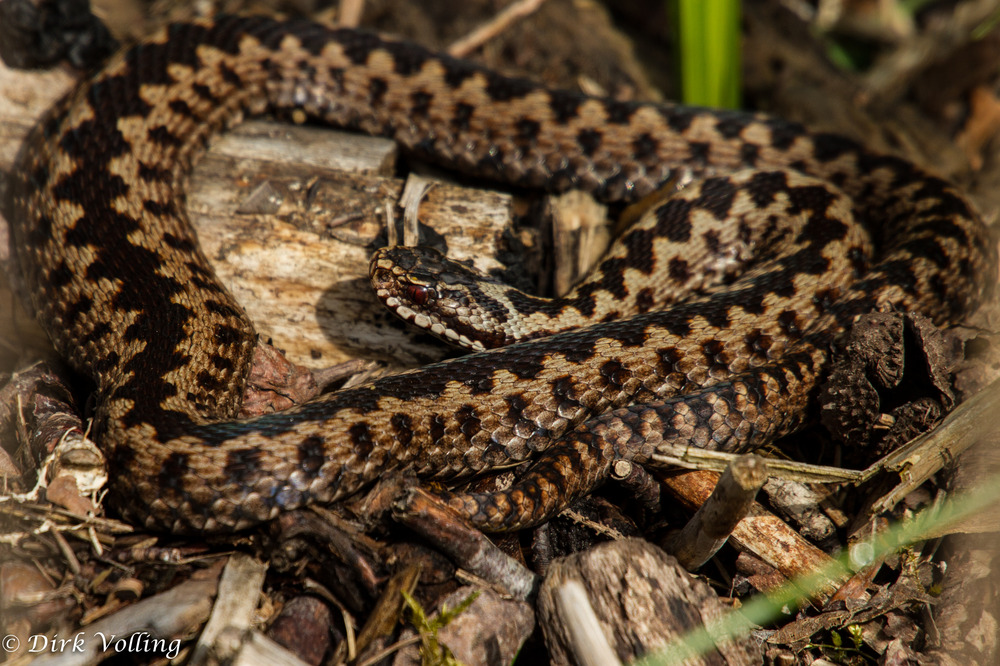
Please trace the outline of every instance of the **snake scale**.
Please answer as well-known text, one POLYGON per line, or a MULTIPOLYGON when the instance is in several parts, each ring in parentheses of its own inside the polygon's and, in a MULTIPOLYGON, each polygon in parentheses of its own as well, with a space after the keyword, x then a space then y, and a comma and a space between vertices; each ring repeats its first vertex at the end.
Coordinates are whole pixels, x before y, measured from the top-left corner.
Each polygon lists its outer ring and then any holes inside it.
POLYGON ((897 158, 872 154, 851 141, 760 115, 597 99, 513 79, 405 43, 301 20, 222 16, 214 19, 175 24, 112 59, 33 130, 24 144, 10 204, 18 262, 37 314, 59 352, 97 385, 94 430, 112 466, 110 499, 123 516, 149 528, 182 532, 239 530, 273 518, 279 512, 347 497, 391 469, 445 481, 542 456, 530 480, 504 497, 455 496, 450 502, 485 527, 506 530, 537 519, 598 481, 608 457, 638 446, 640 458, 660 441, 682 441, 735 451, 797 428, 835 338, 855 314, 877 308, 919 309, 939 322, 955 321, 982 300, 996 268, 995 249, 982 222, 954 187, 897 158), (704 181, 655 208, 648 223, 578 291, 574 307, 590 325, 425 367, 320 397, 283 412, 241 420, 237 414, 257 338, 250 320, 214 276, 185 217, 183 187, 187 172, 209 138, 245 115, 295 110, 319 121, 394 138, 406 151, 473 175, 557 191, 580 187, 608 201, 636 201, 684 170, 704 181), (642 280, 686 280, 685 262, 658 256, 657 239, 709 238, 698 231, 705 220, 725 220, 737 204, 752 211, 775 207, 801 219, 791 247, 742 277, 706 289, 699 297, 661 308, 642 280), (611 301, 632 307, 619 321, 604 316, 611 301), (868 261, 865 236, 854 229, 870 232, 878 256, 868 261))

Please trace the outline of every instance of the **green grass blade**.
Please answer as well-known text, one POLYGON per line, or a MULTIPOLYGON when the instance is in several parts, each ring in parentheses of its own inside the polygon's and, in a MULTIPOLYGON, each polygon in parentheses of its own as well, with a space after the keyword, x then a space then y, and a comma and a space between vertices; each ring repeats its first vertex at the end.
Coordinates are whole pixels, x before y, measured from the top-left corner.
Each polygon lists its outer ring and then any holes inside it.
POLYGON ((741 103, 741 40, 740 25, 741 15, 740 0, 674 0, 674 6, 678 36, 678 59, 680 72, 682 101, 687 104, 727 108, 738 108, 741 103))

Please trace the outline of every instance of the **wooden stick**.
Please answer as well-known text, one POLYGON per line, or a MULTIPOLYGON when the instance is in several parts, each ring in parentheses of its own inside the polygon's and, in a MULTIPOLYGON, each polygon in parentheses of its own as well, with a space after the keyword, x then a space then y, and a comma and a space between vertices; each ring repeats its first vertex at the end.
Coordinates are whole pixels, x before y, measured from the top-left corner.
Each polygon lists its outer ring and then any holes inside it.
POLYGON ((453 43, 448 49, 449 55, 459 58, 465 57, 504 30, 518 20, 533 13, 542 5, 545 0, 520 0, 510 5, 498 14, 490 21, 472 32, 465 37, 453 43))
POLYGON ((681 565, 690 571, 696 570, 711 558, 726 542, 737 524, 748 515, 753 505, 754 498, 767 479, 767 465, 762 458, 752 455, 745 455, 734 459, 723 473, 711 494, 683 528, 669 537, 662 547, 677 558, 681 565))
MULTIPOLYGON (((789 578, 808 575, 820 570, 832 572, 816 584, 815 589, 809 590, 810 597, 821 602, 834 594, 841 584, 850 577, 850 572, 837 567, 835 560, 800 536, 793 528, 755 502, 746 518, 740 521, 733 530, 730 541, 736 548, 754 554, 789 578)), ((689 509, 695 510, 706 502, 717 482, 719 474, 711 472, 690 472, 662 478, 663 485, 689 509)))
POLYGON ((414 488, 402 497, 393 508, 393 515, 396 520, 424 536, 435 546, 447 554, 461 567, 501 589, 506 593, 518 599, 527 599, 536 593, 540 579, 520 563, 504 553, 481 532, 471 527, 449 507, 432 495, 418 488, 414 488))
POLYGON ((577 580, 568 580, 555 590, 554 599, 559 613, 563 619, 569 635, 568 647, 574 658, 574 662, 586 666, 615 666, 621 664, 604 635, 602 627, 592 608, 582 585, 577 580))

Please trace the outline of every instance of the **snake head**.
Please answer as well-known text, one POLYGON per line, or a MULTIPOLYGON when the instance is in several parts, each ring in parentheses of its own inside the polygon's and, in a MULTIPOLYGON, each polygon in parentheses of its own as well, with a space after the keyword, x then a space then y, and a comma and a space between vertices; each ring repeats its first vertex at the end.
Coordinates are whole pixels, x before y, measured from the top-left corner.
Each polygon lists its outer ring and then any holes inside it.
POLYGON ((370 260, 369 277, 378 299, 397 316, 453 345, 476 351, 502 346, 510 342, 503 327, 507 320, 507 308, 497 297, 511 288, 489 276, 446 257, 437 250, 424 247, 395 246, 378 249, 370 260))

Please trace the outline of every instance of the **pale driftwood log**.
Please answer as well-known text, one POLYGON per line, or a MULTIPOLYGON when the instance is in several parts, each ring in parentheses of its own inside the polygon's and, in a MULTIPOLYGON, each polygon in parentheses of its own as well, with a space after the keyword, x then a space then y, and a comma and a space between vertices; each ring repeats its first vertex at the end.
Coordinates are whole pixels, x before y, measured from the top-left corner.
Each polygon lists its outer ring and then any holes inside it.
MULTIPOLYGON (((587 598, 597 617, 604 635, 619 660, 628 661, 663 649, 669 643, 720 619, 728 610, 706 583, 691 576, 671 557, 653 545, 636 538, 601 544, 588 551, 554 560, 539 592, 538 612, 553 664, 573 664, 573 630, 567 624, 556 597, 557 591, 568 581, 576 581, 585 589, 587 598)), ((718 642, 716 649, 700 657, 692 657, 684 664, 760 664, 763 654, 753 638, 718 642)), ((677 649, 671 648, 670 655, 686 654, 677 649)))
POLYGON ((664 544, 665 550, 674 556, 685 569, 693 571, 699 568, 706 562, 725 544, 736 525, 749 514, 757 493, 767 479, 767 465, 763 458, 752 455, 745 455, 734 459, 720 477, 711 494, 681 530, 670 536, 664 544))
MULTIPOLYGON (((296 363, 313 366, 333 365, 358 356, 392 361, 399 366, 410 366, 441 358, 444 347, 428 338, 415 335, 378 304, 368 283, 368 260, 373 249, 385 242, 386 207, 394 208, 402 192, 403 181, 384 175, 393 169, 396 150, 392 141, 323 129, 252 120, 220 138, 192 174, 187 206, 202 245, 223 280, 252 317, 262 335, 271 339, 296 363)), ((430 230, 423 242, 443 242, 452 258, 471 261, 482 270, 495 269, 501 234, 512 218, 509 195, 440 183, 430 189, 419 210, 421 222, 430 230)))

